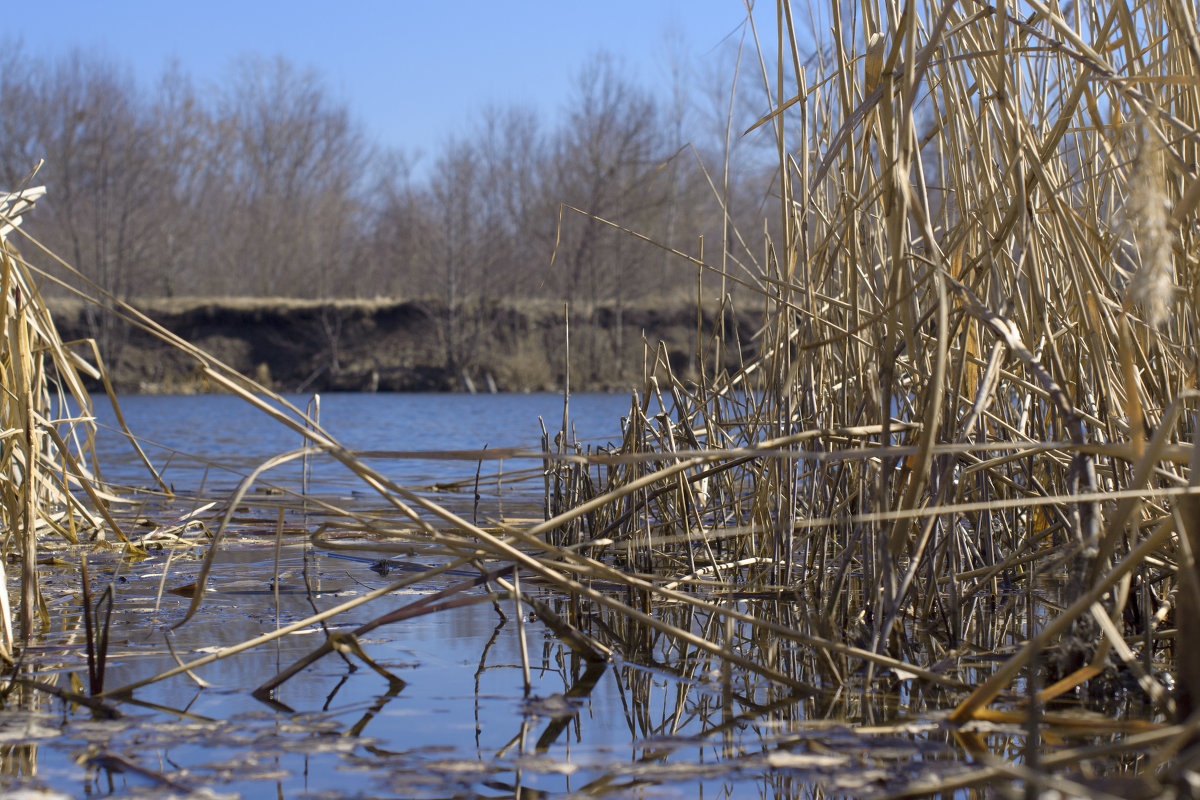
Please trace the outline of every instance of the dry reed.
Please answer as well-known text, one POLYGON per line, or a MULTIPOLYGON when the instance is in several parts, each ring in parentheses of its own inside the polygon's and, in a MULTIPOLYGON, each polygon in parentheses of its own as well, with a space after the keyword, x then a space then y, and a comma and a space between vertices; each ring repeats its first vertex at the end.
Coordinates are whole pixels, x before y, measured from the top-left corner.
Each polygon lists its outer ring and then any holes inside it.
POLYGON ((13 631, 8 588, 9 576, 0 563, 2 627, 0 631, 0 658, 12 664, 15 645, 25 646, 47 620, 39 588, 37 565, 40 539, 50 535, 75 544, 83 534, 126 538, 110 514, 95 469, 93 448, 95 428, 91 415, 91 400, 79 373, 97 378, 101 373, 60 338, 30 268, 9 241, 34 202, 45 194, 43 186, 0 195, 0 292, 4 305, 4 323, 0 332, 0 524, 5 532, 2 552, 16 556, 21 564, 17 638, 13 631), (80 493, 91 502, 78 500, 80 493))
MULTIPOLYGON (((1200 191, 1200 57, 1193 6, 1179 0, 1104 3, 1070 11, 1028 0, 1021 13, 978 3, 866 4, 854 20, 830 3, 833 41, 815 57, 800 53, 790 6, 778 6, 773 75, 763 67, 765 115, 749 134, 775 137, 779 207, 761 258, 746 247, 742 272, 673 250, 681 259, 761 302, 760 356, 730 373, 720 349, 699 332, 697 375, 676 376, 661 351, 647 361, 647 384, 633 399, 621 442, 600 453, 570 443, 568 420, 543 449, 546 519, 531 525, 479 524, 389 480, 299 410, 117 302, 114 312, 191 354, 206 377, 304 438, 307 447, 263 465, 229 500, 211 548, 219 548, 241 499, 264 474, 284 460, 323 456, 344 464, 388 505, 390 517, 326 507, 380 551, 418 549, 440 561, 433 573, 474 565, 481 575, 363 626, 362 630, 457 604, 506 597, 536 602, 509 574, 517 570, 572 599, 554 628, 585 661, 658 652, 772 683, 787 697, 842 687, 861 691, 860 718, 871 721, 867 694, 912 677, 955 724, 1026 712, 987 709, 998 698, 1012 705, 1038 684, 1043 704, 1067 692, 1099 698, 1125 674, 1134 674, 1155 722, 1179 715, 1179 726, 1127 736, 1114 746, 1135 751, 1194 736, 1188 716, 1200 691, 1200 654, 1182 632, 1200 605, 1195 556, 1200 538, 1195 455, 1200 191), (1161 684, 1171 671, 1180 685, 1177 711, 1161 684), (971 656, 998 654, 995 670, 971 656), (454 597, 484 584, 489 594, 454 597)), ((80 366, 35 302, 26 261, 5 257, 4 523, 29 560, 39 528, 75 535, 77 517, 98 524, 68 490, 85 482, 86 422, 71 423, 84 446, 70 461, 44 437, 50 381, 86 410, 74 370, 80 366)), ((330 610, 128 686, 107 689, 114 696, 224 658, 428 577, 415 574, 330 610)), ((1039 761, 1041 774, 990 762, 973 779, 1040 780, 1099 751, 1082 748, 1039 761)), ((326 652, 364 652, 333 637, 314 653, 260 688, 267 692, 326 652)), ((21 629, 34 627, 36 594, 25 594, 21 629)), ((724 260, 744 238, 730 231, 720 249, 724 260)), ((190 611, 203 602, 203 574, 190 611)))

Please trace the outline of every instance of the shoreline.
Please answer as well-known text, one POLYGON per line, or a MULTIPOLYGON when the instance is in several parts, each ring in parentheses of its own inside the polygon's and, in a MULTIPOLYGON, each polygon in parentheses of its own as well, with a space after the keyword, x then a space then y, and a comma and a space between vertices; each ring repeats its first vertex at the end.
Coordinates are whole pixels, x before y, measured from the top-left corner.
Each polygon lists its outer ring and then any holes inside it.
MULTIPOLYGON (((154 299, 130 303, 162 326, 272 390, 282 392, 512 392, 561 391, 564 386, 567 331, 562 304, 541 301, 480 303, 450 311, 437 301, 392 299, 328 300, 235 297, 154 299)), ((683 379, 696 374, 697 322, 696 305, 681 302, 662 306, 598 305, 570 310, 571 391, 624 391, 641 387, 644 381, 642 364, 662 347, 671 369, 683 379)), ((72 298, 46 300, 65 341, 96 340, 118 393, 185 394, 213 391, 194 360, 147 332, 72 298)), ((735 369, 742 355, 731 348, 725 366, 735 369)), ((711 331, 716 316, 705 312, 702 331, 711 331)), ((752 341, 752 329, 738 330, 740 342, 752 341)), ((79 350, 90 361, 90 347, 79 350)))

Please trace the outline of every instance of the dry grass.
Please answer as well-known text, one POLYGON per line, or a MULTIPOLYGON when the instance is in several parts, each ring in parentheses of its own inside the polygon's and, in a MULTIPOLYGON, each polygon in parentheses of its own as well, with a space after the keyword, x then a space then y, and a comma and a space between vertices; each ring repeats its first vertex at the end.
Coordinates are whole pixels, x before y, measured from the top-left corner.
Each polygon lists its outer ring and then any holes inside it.
MULTIPOLYGON (((477 564, 481 576, 394 612, 380 624, 438 610, 475 585, 531 604, 539 602, 511 576, 537 579, 593 612, 547 616, 568 645, 587 661, 653 651, 755 677, 800 695, 834 687, 868 694, 915 675, 925 710, 951 711, 951 721, 1027 719, 1027 711, 988 708, 1035 693, 1042 704, 1078 687, 1103 696, 1120 672, 1132 676, 1145 698, 1148 728, 1177 718, 1179 724, 1119 740, 1116 750, 1160 749, 1164 759, 1196 733, 1190 713, 1200 686, 1199 656, 1183 631, 1200 603, 1193 555, 1200 542, 1195 463, 1200 181, 1200 54, 1192 5, 1176 1, 1100 4, 1091 17, 1028 0, 1018 18, 979 3, 912 5, 904 16, 872 3, 852 22, 832 3, 834 42, 810 68, 802 67, 789 7, 780 5, 768 115, 760 122, 778 144, 778 214, 756 275, 736 277, 762 301, 761 355, 738 372, 725 371, 712 331, 698 334, 701 383, 679 381, 662 358, 648 358, 645 389, 632 402, 622 442, 606 453, 585 452, 562 436, 545 444, 547 519, 532 525, 479 525, 389 480, 287 403, 182 342, 206 377, 308 439, 309 446, 278 461, 318 454, 345 464, 391 508, 389 517, 326 508, 385 549, 418 547, 443 559, 437 570, 477 564), (1181 686, 1177 704, 1163 684, 1170 671, 1181 686), (994 671, 972 658, 982 652, 1000 657, 994 671)), ((29 353, 62 371, 75 363, 9 292, 4 511, 9 531, 28 532, 36 508, 65 507, 69 475, 36 434, 48 367, 29 361, 29 353), (62 476, 18 482, 31 458, 62 476)), ((161 680, 308 626, 310 618, 193 661, 149 680, 161 680)), ((1128 769, 1149 780, 1172 780, 1188 763, 1141 763, 1128 769)), ((962 783, 1030 776, 1011 764, 990 764, 962 783)), ((228 503, 211 549, 218 549, 241 497, 261 476, 256 473, 228 503)), ((317 657, 349 645, 334 640, 260 689, 268 691, 317 657)), ((321 614, 323 618, 428 576, 418 574, 321 614)), ((1082 748, 1039 765, 1049 775, 1093 754, 1082 748)), ((132 308, 115 311, 174 342, 132 308)), ((732 281, 721 266, 679 254, 701 269, 732 281)), ((18 258, 4 280, 27 269, 18 258)))
POLYGON ((91 416, 91 400, 80 379, 80 372, 99 378, 101 372, 60 339, 51 316, 26 263, 9 242, 23 215, 44 192, 41 187, 0 196, 0 292, 4 305, 4 321, 0 335, 0 524, 5 532, 3 551, 19 558, 20 577, 8 575, 0 558, 0 581, 5 585, 0 597, 0 658, 12 664, 15 644, 27 644, 47 620, 39 589, 37 566, 39 539, 50 535, 75 544, 83 532, 126 538, 111 515, 96 471, 93 445, 95 429, 91 416), (21 599, 16 616, 19 639, 15 639, 8 591, 9 579, 19 582, 21 599))
MULTIPOLYGON (((786 677, 797 683, 881 688, 881 665, 934 682, 977 684, 952 710, 955 723, 986 716, 992 700, 1043 685, 1041 703, 1083 686, 1084 697, 1104 698, 1128 674, 1161 718, 1187 721, 1200 685, 1188 636, 1162 637, 1174 621, 1183 631, 1196 595, 1192 554, 1196 392, 1200 83, 1194 10, 1184 2, 1104 3, 1091 18, 1030 2, 1019 19, 985 5, 917 4, 898 19, 876 3, 849 21, 833 6, 834 44, 816 60, 827 68, 817 75, 800 66, 789 8, 779 6, 778 72, 766 75, 772 111, 758 125, 774 132, 778 155, 779 216, 757 274, 739 284, 758 289, 763 306, 762 356, 733 375, 713 365, 701 385, 683 384, 658 360, 644 395, 635 400, 623 445, 586 467, 562 464, 556 508, 588 507, 575 525, 554 530, 559 545, 610 538, 625 568, 652 577, 649 594, 729 618, 737 615, 664 590, 697 581, 706 592, 783 597, 799 604, 786 627, 759 616, 752 624, 771 633, 750 647, 755 664, 777 664, 778 641, 794 641, 806 654, 786 677), (967 654, 1007 653, 1000 667, 981 681, 967 654), (1170 672, 1180 685, 1178 710, 1164 684, 1170 672), (865 661, 865 680, 848 678, 865 661)), ((704 356, 717 344, 701 337, 696 348, 704 356)), ((716 265, 688 260, 729 280, 716 265)))

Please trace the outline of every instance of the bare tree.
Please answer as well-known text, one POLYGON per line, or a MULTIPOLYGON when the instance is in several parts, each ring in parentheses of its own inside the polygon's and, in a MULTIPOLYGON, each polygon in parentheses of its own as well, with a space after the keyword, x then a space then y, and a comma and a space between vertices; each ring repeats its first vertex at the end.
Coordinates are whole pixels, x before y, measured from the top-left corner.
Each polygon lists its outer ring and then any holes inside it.
POLYGON ((14 190, 45 155, 38 138, 39 131, 35 125, 30 124, 29 111, 40 106, 38 83, 42 80, 37 62, 33 61, 19 41, 7 40, 0 43, 0 181, 6 190, 14 190))
POLYGON ((451 141, 435 163, 429 194, 433 226, 429 231, 424 254, 435 295, 440 302, 439 326, 448 368, 457 374, 472 355, 478 337, 479 321, 470 308, 488 294, 487 287, 491 280, 487 250, 488 213, 481 201, 482 172, 475 147, 464 141, 451 141))
POLYGON ((411 161, 404 153, 392 152, 381 158, 375 184, 370 193, 374 200, 368 225, 370 230, 370 250, 364 274, 377 293, 410 299, 421 295, 426 277, 414 254, 432 226, 425 189, 413 183, 411 161))
POLYGON ((475 139, 481 174, 477 190, 489 244, 486 248, 487 291, 490 296, 531 296, 544 281, 544 271, 549 263, 553 242, 546 234, 548 230, 547 219, 538 219, 546 210, 539 200, 546 167, 542 134, 536 113, 526 106, 488 107, 483 112, 475 139))
POLYGON ((214 135, 212 114, 197 92, 190 78, 177 64, 169 64, 161 78, 150 111, 149 125, 156 155, 153 160, 155 179, 150 191, 154 199, 150 251, 155 270, 142 287, 145 295, 199 295, 212 293, 217 288, 209 258, 218 249, 219 233, 227 222, 222 216, 226 210, 220 202, 222 187, 214 166, 221 163, 222 142, 214 135))
MULTIPOLYGON (((591 58, 576 77, 574 94, 553 148, 554 162, 544 195, 553 209, 563 202, 587 213, 660 240, 669 187, 666 180, 655 180, 666 156, 661 141, 658 108, 650 95, 621 74, 616 60, 602 51, 591 58)), ((615 310, 615 347, 620 351, 625 307, 632 297, 646 294, 652 283, 651 249, 595 220, 571 212, 563 215, 556 262, 562 298, 580 307, 574 318, 590 323, 600 303, 611 303, 615 310)), ((611 360, 613 353, 600 351, 598 342, 580 339, 581 365, 611 360)))
POLYGON ((366 143, 345 106, 331 100, 313 71, 301 71, 281 57, 270 61, 254 58, 241 61, 218 103, 216 134, 230 143, 228 158, 221 163, 225 202, 232 213, 227 232, 229 246, 223 249, 222 266, 231 290, 261 295, 282 294, 317 297, 335 295, 352 266, 346 245, 353 240, 355 216, 359 211, 361 178, 369 156, 366 143))
MULTIPOLYGON (((19 95, 20 108, 14 110, 23 127, 22 142, 46 160, 41 179, 54 187, 32 225, 51 247, 67 256, 75 267, 110 295, 126 300, 152 270, 148 248, 153 188, 156 182, 154 147, 143 102, 129 73, 104 56, 73 50, 57 62, 37 62, 31 65, 28 88, 19 95)), ((112 315, 94 314, 89 321, 92 333, 110 359, 119 355, 120 338, 112 315)))

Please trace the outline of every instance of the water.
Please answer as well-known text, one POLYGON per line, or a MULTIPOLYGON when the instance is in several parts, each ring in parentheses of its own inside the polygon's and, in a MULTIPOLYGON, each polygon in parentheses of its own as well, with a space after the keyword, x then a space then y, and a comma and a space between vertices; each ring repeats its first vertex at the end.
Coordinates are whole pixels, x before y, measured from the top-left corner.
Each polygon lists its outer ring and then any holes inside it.
MULTIPOLYGON (((478 589, 451 596, 479 602, 380 627, 359 641, 370 659, 398 683, 356 658, 327 655, 284 684, 268 699, 254 699, 252 689, 326 640, 319 625, 195 670, 199 683, 183 675, 146 685, 112 704, 123 716, 108 720, 35 691, 0 715, 0 792, 39 788, 72 796, 168 797, 195 790, 221 797, 643 797, 788 796, 819 784, 848 790, 843 758, 793 758, 789 766, 773 767, 762 748, 794 739, 795 727, 820 714, 817 698, 787 697, 753 680, 722 684, 716 664, 697 653, 669 653, 670 643, 652 643, 642 656, 588 669, 526 608, 494 607, 478 589), (522 615, 532 686, 525 694, 518 613, 522 615)), ((306 544, 306 531, 291 508, 278 564, 272 543, 274 509, 251 504, 217 556, 205 601, 192 621, 174 630, 190 601, 171 592, 195 580, 208 544, 196 531, 191 548, 151 550, 151 558, 129 562, 93 549, 89 556, 94 592, 114 587, 112 636, 103 688, 126 686, 175 666, 169 646, 185 661, 275 629, 397 580, 370 570, 370 564, 333 558, 306 544)), ((321 401, 321 423, 351 449, 396 451, 540 448, 540 415, 551 432, 561 427, 562 405, 558 396, 326 395, 321 401)), ((299 437, 239 400, 226 396, 122 397, 122 412, 185 509, 208 497, 220 501, 245 475, 271 456, 298 447, 299 437)), ((64 566, 46 565, 41 573, 53 627, 32 655, 35 679, 86 692, 87 676, 74 555, 64 554, 64 566)), ((376 458, 372 464, 399 483, 427 488, 474 479, 475 460, 376 458)), ((629 397, 582 394, 571 399, 571 416, 576 437, 596 446, 618 435, 629 397)), ((106 480, 134 486, 150 484, 136 454, 111 430, 116 420, 98 397, 99 456, 106 480)), ((429 578, 332 619, 330 631, 344 631, 465 579, 458 575, 429 578)), ((318 460, 309 479, 316 495, 356 497, 363 483, 331 460, 318 460)), ((483 508, 541 488, 540 479, 485 496, 483 508)), ((295 490, 300 471, 275 470, 263 480, 295 490)), ((626 621, 598 616, 598 629, 619 631, 626 621)), ((504 462, 504 470, 541 466, 540 458, 524 463, 504 462)), ((705 632, 703 621, 680 619, 674 623, 705 632)), ((560 598, 542 591, 543 600, 568 613, 560 598)))
MULTIPOLYGON (((647 798, 873 796, 918 779, 932 781, 970 769, 954 739, 926 715, 931 689, 914 684, 870 703, 871 729, 853 728, 844 720, 864 718, 866 697, 842 685, 814 694, 791 694, 750 674, 732 673, 703 652, 604 611, 586 610, 576 624, 623 653, 614 662, 588 668, 527 607, 495 606, 478 588, 447 595, 463 604, 378 628, 358 640, 374 667, 352 652, 320 658, 265 698, 252 690, 327 639, 468 579, 464 575, 422 576, 412 585, 347 612, 243 653, 134 690, 131 696, 108 701, 123 716, 110 720, 36 690, 17 689, 0 715, 0 793, 37 789, 78 797, 216 796, 221 797, 643 797, 647 798), (532 686, 524 691, 522 634, 532 686)), ((299 513, 293 501, 272 507, 269 494, 245 506, 217 555, 206 598, 195 617, 177 629, 191 600, 171 592, 194 581, 210 544, 200 530, 190 532, 192 547, 151 549, 149 559, 124 560, 99 548, 88 550, 94 593, 113 586, 112 635, 103 688, 111 690, 152 676, 185 662, 286 625, 393 583, 401 573, 378 574, 370 563, 334 558, 307 543, 307 535, 322 518, 299 513), (285 533, 277 557, 273 537, 279 508, 285 509, 285 533)), ((123 397, 125 417, 179 495, 170 504, 144 507, 151 519, 224 496, 265 459, 298 446, 300 438, 231 396, 123 397)), ((539 447, 542 416, 551 432, 561 425, 561 399, 555 396, 331 395, 322 398, 321 423, 350 448, 407 452, 539 447)), ((31 655, 33 679, 86 694, 88 678, 75 551, 41 569, 52 626, 31 655)), ((472 489, 449 491, 447 485, 472 486, 477 461, 409 457, 372 460, 389 478, 444 499, 471 500, 472 489)), ((713 615, 667 606, 654 612, 673 625, 757 658, 768 647, 778 665, 814 658, 806 649, 722 626, 713 615)), ((572 398, 571 414, 578 437, 596 446, 618 436, 628 396, 583 395, 572 398)), ((107 480, 146 486, 147 474, 131 450, 107 429, 97 444, 107 480)), ((364 484, 338 465, 323 459, 309 476, 315 496, 358 498, 364 484)), ((540 458, 503 468, 531 467, 535 478, 483 494, 482 516, 537 493, 540 458)), ((795 604, 766 601, 754 613, 800 627, 805 617, 795 604)), ((994 752, 1016 751, 1021 729, 985 733, 994 752)), ((572 604, 535 584, 527 587, 563 617, 572 613, 572 604)), ((301 473, 280 469, 265 480, 295 492, 301 473)), ((100 422, 111 427, 113 414, 100 404, 100 422)), ((727 600, 747 612, 751 601, 727 600)))
MULTIPOLYGON (((340 394, 320 395, 319 422, 347 448, 371 451, 472 451, 507 448, 541 449, 542 420, 552 439, 562 425, 563 399, 556 394, 469 395, 463 394, 340 394)), ((274 422, 264 412, 230 395, 148 396, 121 397, 121 409, 136 436, 142 439, 148 456, 167 482, 182 491, 226 492, 267 459, 303 446, 301 435, 274 422)), ((620 435, 620 418, 629 413, 630 399, 627 395, 579 394, 570 398, 570 425, 581 443, 602 444, 620 435)), ((98 424, 103 426, 98 444, 105 479, 125 484, 146 485, 152 479, 116 428, 116 417, 104 396, 94 398, 98 424)), ((421 486, 474 476, 476 460, 439 460, 405 457, 368 459, 369 464, 403 485, 421 486)), ((318 457, 312 466, 311 485, 325 492, 362 490, 362 482, 330 457, 318 457)), ((300 481, 300 462, 276 469, 263 477, 266 482, 294 486, 300 481)), ((286 396, 301 411, 309 407, 310 396, 286 396)), ((535 459, 505 463, 505 469, 535 466, 535 459)))

